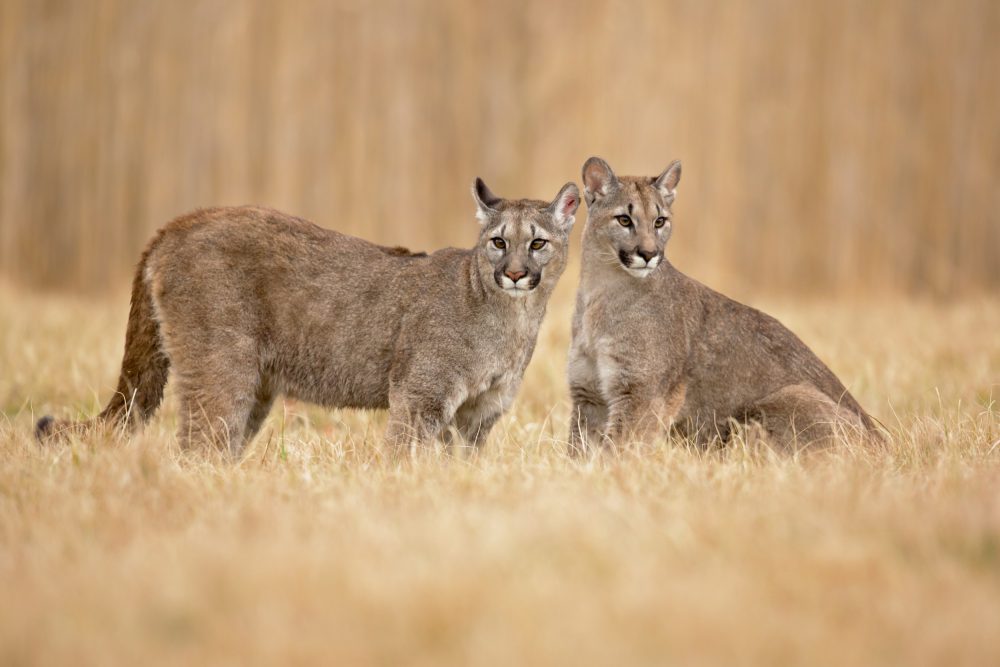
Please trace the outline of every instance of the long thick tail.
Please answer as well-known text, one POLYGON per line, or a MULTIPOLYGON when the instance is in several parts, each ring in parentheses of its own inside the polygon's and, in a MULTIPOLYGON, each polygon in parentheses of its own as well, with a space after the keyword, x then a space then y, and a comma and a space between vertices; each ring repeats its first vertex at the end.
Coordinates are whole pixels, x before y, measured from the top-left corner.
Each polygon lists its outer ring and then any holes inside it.
POLYGON ((134 278, 122 366, 116 391, 105 408, 94 419, 83 421, 62 421, 46 415, 36 423, 35 436, 40 441, 73 433, 84 433, 98 427, 118 427, 129 430, 148 421, 161 403, 169 369, 169 360, 164 351, 158 322, 155 317, 151 293, 145 277, 146 267, 152 246, 143 254, 134 278))

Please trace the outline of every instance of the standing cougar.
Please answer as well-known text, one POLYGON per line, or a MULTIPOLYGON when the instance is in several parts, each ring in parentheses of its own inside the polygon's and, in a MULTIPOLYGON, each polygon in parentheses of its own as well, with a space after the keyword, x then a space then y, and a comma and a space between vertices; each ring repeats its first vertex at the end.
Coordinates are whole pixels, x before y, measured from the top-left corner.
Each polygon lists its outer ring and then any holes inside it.
POLYGON ((511 405, 533 351, 547 301, 565 267, 569 234, 580 198, 576 185, 567 182, 552 203, 498 198, 477 178, 473 187, 481 229, 473 249, 444 249, 429 255, 375 245, 272 210, 248 207, 201 210, 173 221, 159 231, 143 254, 134 279, 123 363, 117 389, 106 408, 91 422, 61 422, 45 416, 35 427, 39 438, 100 425, 133 426, 149 420, 161 401, 169 367, 173 367, 179 388, 181 444, 211 440, 236 457, 258 430, 278 394, 333 407, 389 409, 388 443, 395 451, 437 437, 452 425, 470 445, 481 445, 498 417, 511 405))
POLYGON ((682 168, 676 160, 659 177, 617 177, 605 160, 592 156, 582 168, 588 216, 584 231, 581 279, 573 322, 568 374, 573 407, 569 442, 576 453, 595 442, 619 443, 631 437, 646 437, 657 424, 669 425, 699 441, 728 436, 731 422, 759 422, 776 444, 785 448, 830 440, 845 429, 863 435, 876 432, 872 419, 817 356, 798 338, 774 318, 725 297, 677 271, 663 255, 672 227, 671 209, 682 168))

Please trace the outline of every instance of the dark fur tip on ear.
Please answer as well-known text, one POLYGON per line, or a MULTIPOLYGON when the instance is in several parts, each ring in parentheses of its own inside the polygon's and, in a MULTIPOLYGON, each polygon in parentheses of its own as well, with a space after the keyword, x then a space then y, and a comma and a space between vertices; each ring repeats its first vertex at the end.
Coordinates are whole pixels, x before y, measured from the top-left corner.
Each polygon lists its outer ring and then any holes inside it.
POLYGON ((483 180, 477 177, 473 182, 472 193, 477 205, 476 217, 483 225, 487 222, 490 212, 495 210, 496 207, 502 200, 490 190, 483 180))
POLYGON ((663 197, 666 199, 672 200, 676 193, 676 189, 681 177, 681 164, 680 160, 675 160, 655 179, 654 184, 660 191, 663 197))
POLYGON ((609 194, 618 180, 610 165, 600 157, 592 156, 584 164, 582 170, 582 178, 589 205, 597 198, 609 194))
POLYGON ((492 208, 502 199, 493 193, 481 178, 477 177, 473 182, 472 191, 473 195, 477 202, 481 207, 492 208))

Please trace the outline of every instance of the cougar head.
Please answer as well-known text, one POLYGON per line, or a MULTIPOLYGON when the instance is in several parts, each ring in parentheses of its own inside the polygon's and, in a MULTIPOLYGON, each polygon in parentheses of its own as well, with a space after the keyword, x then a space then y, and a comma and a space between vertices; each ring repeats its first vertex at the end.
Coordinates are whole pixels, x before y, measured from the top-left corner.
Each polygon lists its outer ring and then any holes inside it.
POLYGON ((634 277, 642 279, 653 273, 663 260, 665 246, 671 235, 672 223, 672 206, 681 174, 681 163, 675 159, 658 177, 617 177, 607 162, 598 157, 590 157, 583 166, 583 179, 588 210, 588 235, 595 239, 599 249, 634 277))
POLYGON ((477 250, 483 270, 489 272, 496 287, 508 296, 519 297, 527 295, 548 279, 553 285, 564 269, 568 248, 568 238, 580 200, 579 190, 573 182, 565 184, 552 202, 525 199, 515 200, 504 199, 493 194, 482 180, 477 178, 473 184, 472 192, 477 205, 477 217, 481 226, 477 250))

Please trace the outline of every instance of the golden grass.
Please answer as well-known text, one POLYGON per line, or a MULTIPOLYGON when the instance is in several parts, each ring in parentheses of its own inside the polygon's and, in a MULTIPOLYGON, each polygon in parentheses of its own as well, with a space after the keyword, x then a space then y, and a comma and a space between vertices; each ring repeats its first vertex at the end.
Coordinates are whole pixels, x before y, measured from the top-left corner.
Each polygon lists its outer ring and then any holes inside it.
POLYGON ((768 305, 818 351, 894 434, 885 453, 846 450, 800 461, 741 447, 706 454, 678 443, 657 443, 618 457, 579 462, 565 457, 567 402, 563 376, 573 278, 563 280, 520 397, 480 457, 455 459, 431 452, 398 469, 373 456, 384 417, 281 403, 242 464, 224 465, 175 449, 173 401, 140 437, 124 441, 86 441, 40 449, 30 438, 32 419, 42 411, 92 413, 112 388, 124 331, 125 300, 89 301, 0 290, 0 591, 0 663, 147 664, 151 663, 502 664, 998 664, 1000 651, 1000 413, 992 402, 1000 369, 1000 301, 990 300, 944 304, 908 301, 872 303, 773 302, 768 305))
POLYGON ((139 251, 155 228, 194 207, 264 203, 379 242, 428 248, 469 242, 475 227, 469 185, 478 174, 504 197, 552 198, 592 154, 602 155, 621 173, 656 175, 675 157, 685 161, 676 214, 674 252, 691 258, 717 284, 848 294, 886 288, 941 294, 1000 289, 1000 190, 996 185, 1000 129, 1000 4, 994 0, 799 0, 674 0, 499 2, 488 0, 124 0, 76 1, 3 0, 0 4, 0 276, 25 286, 101 290, 127 281, 139 251))

